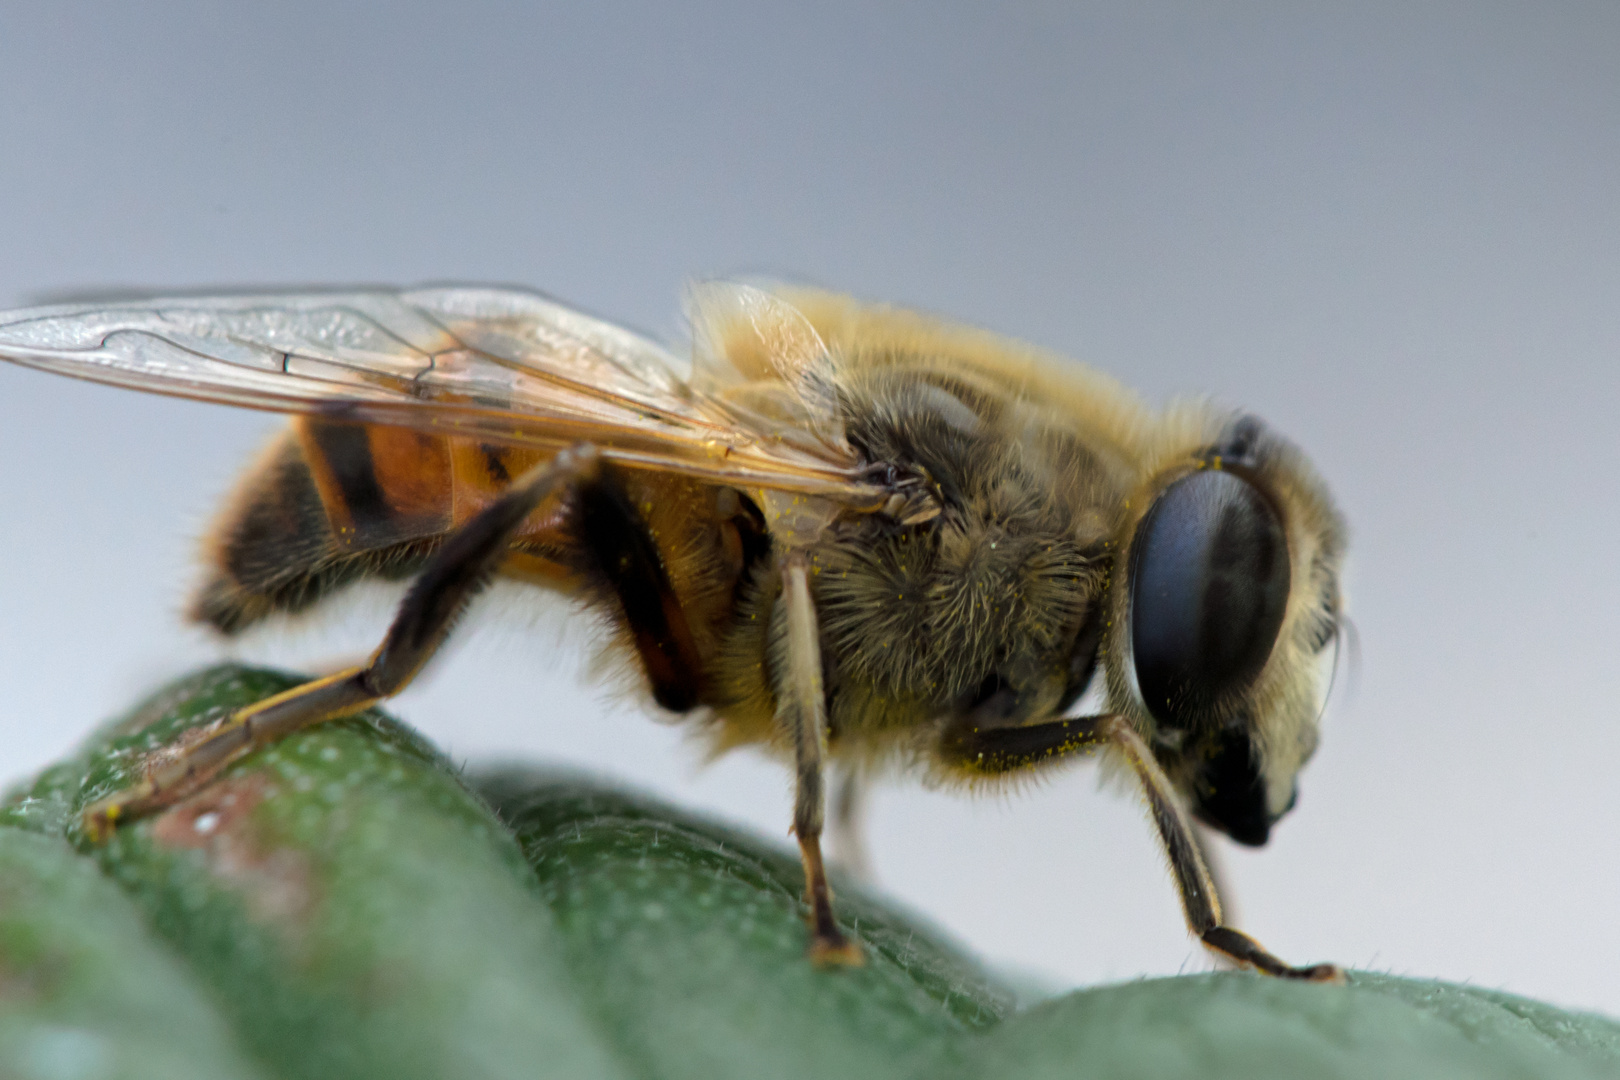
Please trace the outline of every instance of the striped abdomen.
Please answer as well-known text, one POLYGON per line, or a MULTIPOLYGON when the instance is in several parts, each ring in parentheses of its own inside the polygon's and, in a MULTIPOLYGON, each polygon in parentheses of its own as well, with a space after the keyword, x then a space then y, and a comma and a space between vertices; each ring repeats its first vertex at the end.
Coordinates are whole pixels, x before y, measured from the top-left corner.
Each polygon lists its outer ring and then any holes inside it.
MULTIPOLYGON (((248 472, 214 528, 208 552, 208 576, 192 607, 191 616, 228 634, 242 631, 273 613, 300 613, 342 586, 366 578, 397 580, 413 576, 446 536, 496 498, 514 478, 545 459, 545 452, 425 434, 406 429, 297 418, 248 472)), ((747 562, 757 553, 760 530, 735 494, 667 474, 627 471, 620 478, 623 490, 645 522, 673 591, 686 611, 701 652, 708 655, 730 611, 747 562), (739 532, 755 539, 740 545, 739 532)), ((540 508, 519 531, 501 574, 538 584, 600 597, 598 568, 572 524, 572 499, 540 508)))

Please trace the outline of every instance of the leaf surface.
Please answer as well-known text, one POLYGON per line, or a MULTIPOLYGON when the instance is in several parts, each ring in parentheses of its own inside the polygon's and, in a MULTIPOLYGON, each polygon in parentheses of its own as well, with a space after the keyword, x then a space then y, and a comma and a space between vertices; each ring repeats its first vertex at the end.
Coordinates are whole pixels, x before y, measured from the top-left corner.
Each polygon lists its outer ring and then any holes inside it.
POLYGON ((1485 990, 1355 972, 1348 987, 1290 984, 1236 972, 1158 979, 1081 990, 1019 1010, 1009 986, 914 915, 835 878, 842 924, 869 957, 859 970, 818 970, 808 965, 799 864, 791 850, 589 777, 514 766, 463 777, 417 735, 377 711, 320 726, 249 756, 196 796, 93 847, 78 830, 85 804, 134 780, 146 756, 297 680, 229 665, 180 681, 92 739, 80 756, 44 772, 0 810, 0 1075, 26 1077, 411 1078, 872 1078, 876 1080, 1036 1080, 1040 1078, 1591 1078, 1620 1076, 1620 1024, 1485 990))

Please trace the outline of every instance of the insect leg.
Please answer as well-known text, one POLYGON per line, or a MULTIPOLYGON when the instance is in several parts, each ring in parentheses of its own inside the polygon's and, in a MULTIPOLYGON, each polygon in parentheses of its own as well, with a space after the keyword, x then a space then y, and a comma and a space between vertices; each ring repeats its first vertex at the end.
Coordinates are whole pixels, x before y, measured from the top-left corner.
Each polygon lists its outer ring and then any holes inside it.
POLYGON ((84 813, 85 830, 94 839, 104 839, 120 820, 140 816, 178 801, 245 754, 300 729, 362 710, 402 690, 440 647, 467 602, 484 586, 507 553, 509 541, 529 514, 568 485, 588 484, 602 473, 601 459, 594 448, 582 445, 565 451, 518 479, 501 497, 477 514, 443 544, 411 586, 383 641, 366 665, 306 683, 235 713, 216 729, 151 770, 139 784, 93 803, 84 813))
POLYGON ((1110 714, 1007 728, 949 728, 941 747, 949 760, 972 773, 997 774, 1032 767, 1110 744, 1122 753, 1140 782, 1176 882, 1186 922, 1205 947, 1231 961, 1272 976, 1313 981, 1343 981, 1343 971, 1330 963, 1298 968, 1287 965, 1246 934, 1223 924, 1220 899, 1194 830, 1169 781, 1140 737, 1124 717, 1110 714))
POLYGON ((1213 831, 1195 820, 1192 824, 1192 835, 1197 844, 1199 854, 1211 882, 1214 895, 1220 899, 1223 921, 1236 923, 1239 919, 1237 904, 1232 898, 1233 892, 1228 886, 1229 877, 1225 871, 1225 865, 1218 850, 1211 845, 1213 831))
POLYGON ((820 842, 824 821, 824 790, 823 761, 826 751, 826 709, 816 613, 809 589, 806 562, 802 552, 787 556, 783 570, 782 598, 786 625, 786 671, 779 675, 776 723, 791 740, 796 762, 796 787, 793 830, 799 842, 804 869, 812 935, 809 956, 818 965, 857 965, 863 962, 859 946, 845 938, 835 922, 820 842))
POLYGON ((836 861, 845 872, 864 880, 872 879, 872 862, 865 842, 864 827, 869 786, 867 780, 852 768, 840 773, 835 784, 832 802, 831 838, 836 861))
POLYGON ((644 520, 632 503, 613 469, 604 466, 594 478, 578 487, 577 530, 617 595, 658 704, 674 712, 687 712, 698 704, 702 663, 681 603, 670 584, 662 559, 644 520))

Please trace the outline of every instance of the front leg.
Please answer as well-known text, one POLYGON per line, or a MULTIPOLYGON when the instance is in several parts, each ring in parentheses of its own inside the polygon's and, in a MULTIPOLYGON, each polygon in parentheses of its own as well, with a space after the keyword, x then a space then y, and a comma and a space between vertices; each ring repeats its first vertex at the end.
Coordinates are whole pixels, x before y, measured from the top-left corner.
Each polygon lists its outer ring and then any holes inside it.
POLYGON ((859 965, 864 961, 859 947, 844 936, 835 922, 820 842, 825 816, 824 768, 827 736, 826 710, 817 618, 809 589, 806 559, 800 551, 784 558, 781 599, 786 623, 786 670, 778 673, 776 722, 790 740, 795 755, 796 785, 793 829, 801 849, 812 938, 809 953, 812 962, 821 965, 859 965))
POLYGON ((1169 781, 1148 748, 1123 716, 1111 714, 1005 728, 978 728, 961 725, 948 729, 940 748, 947 762, 971 774, 994 775, 1035 767, 1110 745, 1122 753, 1140 782, 1173 874, 1189 929, 1211 951, 1229 961, 1270 976, 1311 981, 1343 982, 1343 971, 1330 963, 1298 968, 1287 965, 1246 934, 1223 924, 1221 903, 1197 837, 1169 781))

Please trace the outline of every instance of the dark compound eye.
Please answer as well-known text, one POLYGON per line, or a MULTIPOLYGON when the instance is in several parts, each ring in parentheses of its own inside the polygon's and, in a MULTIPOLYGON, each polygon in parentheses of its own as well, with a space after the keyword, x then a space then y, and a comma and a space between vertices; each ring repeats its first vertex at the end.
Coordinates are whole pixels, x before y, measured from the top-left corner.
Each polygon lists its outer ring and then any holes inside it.
POLYGON ((1284 529, 1270 502, 1251 483, 1228 471, 1202 470, 1177 480, 1163 491, 1138 526, 1131 559, 1131 634, 1137 680, 1146 706, 1158 721, 1172 727, 1192 727, 1221 696, 1249 685, 1264 667, 1280 629, 1289 592, 1290 566, 1284 529))

